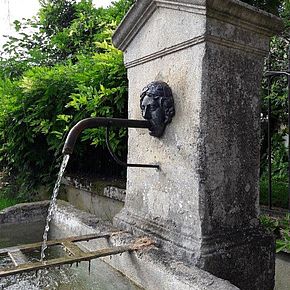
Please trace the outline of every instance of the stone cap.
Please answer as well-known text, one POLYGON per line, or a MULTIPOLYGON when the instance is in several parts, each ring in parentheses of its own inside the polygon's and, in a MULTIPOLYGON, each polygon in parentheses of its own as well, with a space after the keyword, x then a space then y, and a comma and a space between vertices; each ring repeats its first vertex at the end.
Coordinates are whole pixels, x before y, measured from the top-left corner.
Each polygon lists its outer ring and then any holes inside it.
POLYGON ((234 24, 267 36, 272 36, 281 32, 283 28, 283 21, 278 17, 242 2, 237 0, 136 0, 135 4, 134 4, 116 30, 113 36, 113 42, 116 47, 124 51, 128 46, 138 32, 158 7, 162 7, 175 10, 181 10, 189 13, 206 15, 211 18, 215 18, 228 23, 234 24))

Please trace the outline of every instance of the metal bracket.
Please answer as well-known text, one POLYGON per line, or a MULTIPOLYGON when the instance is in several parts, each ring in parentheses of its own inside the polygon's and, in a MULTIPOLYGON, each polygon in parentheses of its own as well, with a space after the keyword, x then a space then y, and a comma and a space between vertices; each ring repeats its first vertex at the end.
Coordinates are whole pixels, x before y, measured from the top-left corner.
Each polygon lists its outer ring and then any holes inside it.
POLYGON ((160 169, 160 167, 159 165, 143 164, 131 164, 121 161, 114 153, 110 144, 109 136, 109 132, 110 128, 108 125, 106 128, 106 144, 110 154, 115 161, 117 163, 122 166, 127 167, 138 167, 153 168, 160 169))

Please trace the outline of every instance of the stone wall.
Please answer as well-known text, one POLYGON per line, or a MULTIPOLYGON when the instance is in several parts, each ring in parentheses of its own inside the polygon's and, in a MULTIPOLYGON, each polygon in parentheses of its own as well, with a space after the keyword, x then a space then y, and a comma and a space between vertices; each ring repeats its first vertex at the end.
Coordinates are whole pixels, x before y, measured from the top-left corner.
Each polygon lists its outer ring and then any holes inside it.
POLYGON ((124 205, 125 197, 125 185, 123 180, 92 180, 85 178, 79 178, 67 177, 63 178, 62 182, 64 186, 65 200, 66 200, 76 207, 89 213, 93 214, 98 218, 105 220, 112 221, 115 215, 120 212, 124 205))

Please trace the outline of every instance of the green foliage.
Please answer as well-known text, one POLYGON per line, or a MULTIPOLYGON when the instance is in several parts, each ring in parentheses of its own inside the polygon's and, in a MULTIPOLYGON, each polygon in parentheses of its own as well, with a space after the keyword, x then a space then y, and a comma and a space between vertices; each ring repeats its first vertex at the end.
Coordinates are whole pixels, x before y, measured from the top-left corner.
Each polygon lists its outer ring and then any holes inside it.
POLYGON ((244 2, 252 5, 257 7, 261 9, 277 15, 279 14, 279 10, 283 4, 283 1, 279 0, 241 0, 244 2))
POLYGON ((5 208, 12 206, 18 203, 19 201, 16 199, 5 198, 1 198, 0 196, 0 211, 5 208))
MULTIPOLYGON (((278 181, 274 180, 273 182, 272 180, 272 203, 274 207, 287 208, 288 208, 288 182, 278 181)), ((264 205, 268 205, 268 181, 267 177, 263 177, 260 181, 260 203, 264 205)))
POLYGON ((279 230, 279 221, 276 219, 272 218, 267 215, 261 215, 259 219, 260 219, 261 224, 269 230, 273 232, 278 228, 279 230))
POLYGON ((281 238, 276 241, 276 252, 285 251, 285 250, 289 252, 290 252, 290 213, 286 214, 285 218, 281 219, 279 224, 281 229, 281 238))
MULTIPOLYGON (((288 153, 285 144, 287 130, 285 129, 280 129, 280 131, 272 136, 272 146, 273 148, 271 153, 272 169, 273 181, 278 181, 287 182, 288 178, 288 153)), ((265 152, 263 157, 262 155, 262 161, 261 166, 262 176, 260 177, 265 178, 268 174, 268 166, 267 162, 268 162, 267 158, 268 154, 265 152)))
POLYGON ((284 216, 284 217, 280 218, 276 218, 265 215, 260 216, 260 220, 261 224, 274 234, 276 238, 276 251, 277 253, 283 251, 290 251, 290 215, 289 213, 284 216))
MULTIPOLYGON (((11 105, 15 108, 11 114, 4 116, 1 130, 5 137, 5 141, 0 149, 3 153, 2 161, 10 172, 14 172, 30 190, 40 183, 48 181, 51 177, 51 168, 47 164, 52 164, 54 157, 60 155, 64 133, 76 122, 86 117, 100 116, 113 117, 126 117, 125 103, 127 91, 127 86, 125 70, 123 66, 121 52, 106 43, 101 45, 106 48, 106 52, 96 54, 91 58, 82 57, 76 64, 58 65, 51 67, 36 67, 26 71, 21 79, 15 82, 19 95, 15 97, 15 102, 11 105)), ((94 145, 104 145, 104 133, 99 129, 91 129, 84 133, 82 140, 94 145)), ((122 148, 124 149, 124 140, 116 136, 112 141, 114 147, 123 140, 122 148)), ((78 149, 84 151, 86 146, 78 149)), ((124 136, 123 131, 120 136, 124 136)), ((5 98, 8 95, 6 91, 5 98)))
POLYGON ((70 27, 71 23, 75 18, 76 6, 76 0, 70 0, 68 1, 64 0, 39 0, 42 8, 39 12, 39 24, 47 36, 53 36, 63 29, 70 27))
MULTIPOLYGON (((274 134, 272 140, 272 152, 271 156, 272 166, 272 203, 274 207, 288 208, 288 155, 287 150, 284 139, 287 132, 286 129, 280 129, 280 131, 274 134)), ((261 158, 261 167, 260 190, 260 203, 265 205, 268 204, 268 167, 267 152, 265 152, 261 158)))
MULTIPOLYGON (((34 193, 39 185, 54 182, 65 134, 75 123, 84 118, 97 116, 110 117, 127 117, 127 82, 122 53, 112 46, 110 36, 118 23, 132 2, 128 0, 120 0, 108 9, 95 9, 90 0, 83 0, 79 2, 66 0, 48 0, 41 2, 42 7, 37 18, 22 22, 15 22, 16 29, 21 32, 34 27, 35 31, 31 34, 22 34, 17 38, 10 38, 4 49, 5 58, 0 61, 0 105, 0 164, 8 173, 10 183, 8 187, 13 196, 29 199, 33 199, 34 193)), ((109 167, 103 149, 105 142, 103 129, 91 129, 85 131, 81 138, 83 142, 78 142, 74 156, 81 163, 80 167, 85 168, 91 165, 87 157, 82 157, 90 153, 92 145, 100 156, 89 156, 93 163, 96 158, 96 168, 109 167)), ((126 155, 126 133, 123 129, 117 132, 112 132, 110 137, 113 148, 122 155, 126 155)))
POLYGON ((285 231, 283 231, 283 239, 278 239, 276 242, 276 251, 277 253, 283 251, 288 251, 289 253, 290 249, 290 237, 289 230, 285 231))
POLYGON ((0 56, 2 55, 0 66, 0 74, 10 78, 20 77, 24 71, 34 66, 51 66, 61 63, 65 63, 69 60, 76 63, 78 55, 92 56, 96 52, 102 52, 95 43, 109 40, 113 30, 120 21, 133 2, 132 0, 119 0, 110 7, 106 9, 101 8, 95 9, 91 0, 82 0, 77 2, 74 0, 41 0, 41 8, 37 17, 21 21, 14 21, 15 29, 18 33, 18 36, 9 37, 0 56))
MULTIPOLYGON (((271 120, 272 152, 271 156, 272 168, 272 202, 274 206, 288 208, 288 154, 284 139, 288 133, 287 125, 288 121, 288 103, 287 78, 284 77, 273 80, 269 91, 267 80, 264 80, 261 106, 263 118, 261 140, 261 162, 260 199, 261 203, 268 204, 268 156, 267 151, 268 147, 267 140, 268 134, 267 130, 268 108, 268 103, 270 100, 272 109, 271 120)), ((281 35, 273 37, 271 41, 270 52, 269 58, 266 64, 265 70, 277 70, 286 71, 288 68, 288 57, 290 34, 290 1, 270 1, 272 4, 268 7, 272 7, 277 2, 277 13, 284 20, 285 28, 281 35)))

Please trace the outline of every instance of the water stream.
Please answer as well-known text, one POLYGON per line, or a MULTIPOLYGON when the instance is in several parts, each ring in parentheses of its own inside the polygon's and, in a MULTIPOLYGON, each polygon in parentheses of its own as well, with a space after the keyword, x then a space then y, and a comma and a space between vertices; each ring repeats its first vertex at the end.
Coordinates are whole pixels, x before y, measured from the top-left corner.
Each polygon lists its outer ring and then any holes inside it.
MULTIPOLYGON (((113 290, 117 289, 124 290, 141 290, 141 288, 121 274, 99 259, 96 260, 74 265, 63 265, 57 268, 44 269, 28 273, 24 273, 2 278, 0 280, 0 289, 11 290, 21 290, 25 289, 34 290, 41 290, 45 289, 58 290, 113 290), (94 270, 91 274, 91 263, 94 270)), ((0 224, 0 248, 14 246, 25 243, 34 243, 40 241, 43 230, 44 223, 45 225, 40 257, 42 262, 45 258, 56 258, 63 255, 63 249, 56 247, 47 247, 48 233, 52 239, 73 235, 65 227, 55 224, 52 219, 57 209, 56 204, 62 177, 69 160, 69 155, 65 155, 62 162, 56 183, 54 187, 46 221, 14 224, 0 224)), ((39 249, 29 253, 27 251, 26 256, 29 262, 39 261, 39 249)), ((0 268, 12 265, 11 258, 0 257, 0 268)))
POLYGON ((66 154, 68 155, 64 155, 63 159, 58 176, 54 187, 53 192, 48 211, 48 214, 46 219, 46 223, 43 235, 43 240, 41 250, 41 256, 40 261, 43 261, 45 257, 45 251, 47 248, 47 244, 48 234, 50 226, 50 223, 56 208, 56 203, 60 185, 61 184, 61 180, 68 162, 69 160, 70 155, 66 154))

